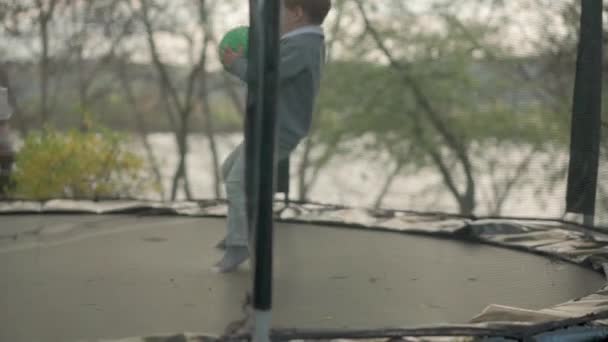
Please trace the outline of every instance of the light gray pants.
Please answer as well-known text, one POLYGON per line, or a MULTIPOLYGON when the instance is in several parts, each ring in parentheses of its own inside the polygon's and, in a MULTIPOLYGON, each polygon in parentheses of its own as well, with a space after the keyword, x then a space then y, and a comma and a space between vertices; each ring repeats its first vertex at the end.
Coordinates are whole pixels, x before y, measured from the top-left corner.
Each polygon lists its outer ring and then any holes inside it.
MULTIPOLYGON (((224 179, 228 203, 228 214, 226 244, 228 246, 249 246, 249 229, 247 220, 246 203, 245 178, 245 152, 244 145, 240 144, 227 158, 222 165, 222 175, 224 179)), ((293 148, 278 148, 276 157, 280 161, 288 158, 293 148)))

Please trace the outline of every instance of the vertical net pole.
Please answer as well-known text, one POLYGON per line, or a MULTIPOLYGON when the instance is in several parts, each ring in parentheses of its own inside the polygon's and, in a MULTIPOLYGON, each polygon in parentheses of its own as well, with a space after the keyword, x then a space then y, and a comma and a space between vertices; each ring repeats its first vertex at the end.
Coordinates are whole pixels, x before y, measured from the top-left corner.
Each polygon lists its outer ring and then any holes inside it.
POLYGON ((276 169, 275 154, 278 74, 279 70, 279 24, 280 0, 250 0, 250 47, 248 77, 248 100, 245 132, 246 158, 246 187, 248 202, 248 216, 253 239, 253 266, 254 270, 253 289, 254 327, 253 337, 254 341, 263 342, 269 341, 272 303, 273 223, 274 182, 276 169))
POLYGON ((599 164, 601 126, 602 84, 602 0, 582 0, 580 37, 578 49, 572 116, 570 158, 567 193, 567 212, 583 214, 585 218, 585 224, 592 225, 595 212, 598 170, 599 164))
POLYGON ((259 54, 260 36, 257 32, 258 28, 256 17, 257 0, 249 0, 250 8, 250 22, 247 77, 247 89, 246 112, 244 130, 245 160, 245 180, 248 227, 250 230, 250 237, 254 227, 257 211, 257 201, 258 173, 259 165, 257 165, 259 151, 256 142, 259 137, 259 120, 256 120, 258 109, 261 88, 260 71, 258 70, 260 57, 259 54))

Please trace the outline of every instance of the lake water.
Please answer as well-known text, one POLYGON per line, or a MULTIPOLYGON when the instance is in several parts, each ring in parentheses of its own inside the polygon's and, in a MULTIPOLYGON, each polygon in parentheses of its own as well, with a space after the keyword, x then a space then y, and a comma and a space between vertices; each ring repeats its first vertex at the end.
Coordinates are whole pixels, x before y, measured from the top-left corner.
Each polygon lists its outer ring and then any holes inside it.
MULTIPOLYGON (((568 158, 564 151, 550 151, 536 152, 530 157, 531 148, 527 146, 503 145, 499 146, 474 146, 472 159, 475 169, 477 200, 476 215, 498 214, 496 204, 506 185, 512 183, 512 188, 505 200, 500 215, 561 217, 565 207, 565 186, 568 158), (523 169, 522 164, 527 161, 527 167, 523 169), (520 172, 521 177, 513 177, 520 172)), ((337 154, 321 172, 317 181, 310 190, 308 200, 354 206, 369 207, 373 205, 386 179, 394 168, 394 164, 385 156, 367 152, 362 148, 366 142, 362 141, 352 144, 350 153, 337 154)), ((392 184, 382 204, 384 208, 457 212, 458 205, 435 168, 426 167, 418 170, 404 169, 392 184)), ((187 169, 194 198, 214 198, 213 172, 208 140, 203 135, 192 135, 189 140, 190 147, 187 169)), ((173 172, 179 159, 173 134, 157 133, 148 137, 160 163, 165 191, 169 194, 173 172)), ((237 135, 225 135, 217 138, 219 156, 222 161, 242 139, 237 135)), ((294 153, 291 182, 293 199, 298 197, 297 166, 300 162, 303 150, 301 145, 294 153)), ((457 177, 458 186, 464 184, 463 177, 457 177)), ((157 194, 149 194, 144 197, 158 199, 157 194)), ((450 169, 457 173, 458 165, 450 169)), ((181 191, 178 198, 183 199, 184 195, 181 191)), ((141 145, 135 149, 141 152, 141 145)))

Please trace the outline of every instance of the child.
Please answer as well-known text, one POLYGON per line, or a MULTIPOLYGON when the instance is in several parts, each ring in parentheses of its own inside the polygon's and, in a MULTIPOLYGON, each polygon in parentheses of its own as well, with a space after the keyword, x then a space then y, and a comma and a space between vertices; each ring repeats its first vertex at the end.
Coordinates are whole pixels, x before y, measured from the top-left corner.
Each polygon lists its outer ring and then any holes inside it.
MULTIPOLYGON (((277 157, 279 161, 287 158, 303 138, 309 133, 315 99, 318 93, 322 68, 325 58, 324 34, 321 26, 331 9, 331 0, 281 0, 281 11, 280 74, 278 89, 277 122, 277 157)), ((222 168, 228 200, 227 236, 219 247, 225 249, 224 257, 213 267, 217 272, 226 273, 234 271, 249 258, 248 242, 249 238, 247 225, 244 165, 245 161, 244 148, 241 143, 230 155, 223 164, 222 168)), ((227 70, 245 82, 247 79, 247 60, 240 51, 236 52, 228 49, 223 56, 223 62, 227 70)))
POLYGON ((12 112, 8 102, 8 98, 7 89, 0 87, 0 198, 4 196, 8 186, 13 159, 13 150, 9 135, 9 131, 8 120, 10 119, 12 112))

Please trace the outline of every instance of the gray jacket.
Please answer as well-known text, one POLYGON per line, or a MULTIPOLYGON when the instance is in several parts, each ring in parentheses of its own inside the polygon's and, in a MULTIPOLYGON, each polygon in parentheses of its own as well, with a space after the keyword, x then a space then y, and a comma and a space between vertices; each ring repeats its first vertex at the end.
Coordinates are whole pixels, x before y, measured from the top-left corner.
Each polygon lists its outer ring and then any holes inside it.
MULTIPOLYGON (((277 140, 278 148, 293 150, 302 139, 308 135, 311 127, 315 101, 319 91, 322 68, 325 61, 325 53, 324 36, 310 29, 294 34, 288 34, 280 41, 280 75, 278 91, 277 124, 277 140)), ((244 57, 234 63, 229 71, 242 80, 247 81, 247 61, 244 57)))

